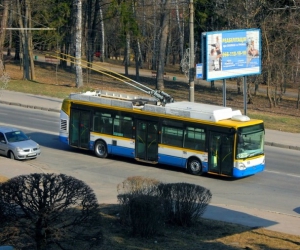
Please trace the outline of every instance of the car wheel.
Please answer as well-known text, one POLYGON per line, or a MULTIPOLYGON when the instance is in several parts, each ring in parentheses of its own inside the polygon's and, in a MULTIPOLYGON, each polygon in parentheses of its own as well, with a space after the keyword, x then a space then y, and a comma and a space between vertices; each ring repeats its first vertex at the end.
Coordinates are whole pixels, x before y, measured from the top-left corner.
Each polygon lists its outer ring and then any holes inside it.
POLYGON ((108 154, 107 150, 107 146, 105 142, 101 140, 100 140, 96 142, 95 146, 94 151, 97 157, 102 158, 106 158, 108 154))
POLYGON ((11 151, 9 151, 8 156, 9 158, 15 160, 15 157, 13 152, 11 151))
POLYGON ((202 166, 201 161, 197 158, 192 158, 188 160, 187 166, 188 172, 194 175, 201 175, 202 173, 202 166))

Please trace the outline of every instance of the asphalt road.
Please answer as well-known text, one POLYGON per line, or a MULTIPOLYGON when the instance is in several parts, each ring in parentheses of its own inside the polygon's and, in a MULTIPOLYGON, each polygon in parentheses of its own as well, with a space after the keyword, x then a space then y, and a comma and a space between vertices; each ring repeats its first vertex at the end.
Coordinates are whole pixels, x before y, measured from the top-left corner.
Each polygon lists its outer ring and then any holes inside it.
POLYGON ((59 142, 58 138, 59 122, 59 113, 51 112, 23 108, 4 105, 0 105, 1 123, 18 126, 25 131, 28 135, 42 146, 42 155, 37 159, 29 162, 30 165, 45 172, 49 172, 64 173, 83 180, 94 189, 98 197, 100 203, 117 202, 117 185, 130 176, 140 175, 158 179, 164 182, 185 182, 200 185, 210 189, 213 195, 212 203, 217 204, 227 204, 274 211, 298 216, 300 212, 299 199, 300 179, 300 168, 298 167, 299 155, 299 151, 267 146, 266 147, 266 158, 267 166, 265 172, 250 177, 237 180, 231 180, 226 178, 206 176, 203 177, 190 175, 183 170, 176 169, 161 165, 145 165, 129 159, 119 157, 115 157, 104 159, 100 159, 94 156, 93 152, 75 149, 63 144, 59 142))

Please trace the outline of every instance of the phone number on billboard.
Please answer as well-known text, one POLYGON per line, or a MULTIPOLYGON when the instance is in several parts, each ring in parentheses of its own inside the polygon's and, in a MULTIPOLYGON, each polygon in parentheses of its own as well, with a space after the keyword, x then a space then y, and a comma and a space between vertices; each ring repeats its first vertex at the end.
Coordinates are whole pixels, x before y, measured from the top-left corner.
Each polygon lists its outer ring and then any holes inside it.
POLYGON ((224 52, 222 53, 222 57, 226 57, 239 56, 245 56, 247 54, 246 51, 233 51, 231 52, 224 52))

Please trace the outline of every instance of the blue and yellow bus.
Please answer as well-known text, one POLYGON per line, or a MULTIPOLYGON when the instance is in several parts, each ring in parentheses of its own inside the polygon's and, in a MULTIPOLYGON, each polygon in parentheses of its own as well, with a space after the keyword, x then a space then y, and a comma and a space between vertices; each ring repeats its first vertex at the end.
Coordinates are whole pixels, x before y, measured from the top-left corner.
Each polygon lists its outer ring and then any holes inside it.
POLYGON ((238 178, 255 174, 264 170, 265 165, 264 142, 264 124, 262 120, 255 120, 241 114, 240 110, 234 110, 228 107, 188 102, 187 101, 168 103, 161 107, 155 98, 148 98, 102 91, 97 91, 78 94, 72 94, 63 101, 60 116, 60 129, 59 136, 61 141, 73 147, 94 151, 96 157, 105 158, 109 155, 117 155, 132 158, 138 161, 155 164, 165 164, 185 169, 193 175, 200 175, 206 173, 238 178))

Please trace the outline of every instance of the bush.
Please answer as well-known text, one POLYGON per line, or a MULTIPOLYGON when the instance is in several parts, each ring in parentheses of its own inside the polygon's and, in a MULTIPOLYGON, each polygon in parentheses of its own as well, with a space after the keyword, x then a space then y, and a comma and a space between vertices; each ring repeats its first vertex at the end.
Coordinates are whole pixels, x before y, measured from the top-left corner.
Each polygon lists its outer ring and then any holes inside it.
POLYGON ((160 233, 162 229, 164 224, 163 215, 164 215, 162 203, 158 197, 147 195, 141 195, 132 199, 131 199, 129 203, 130 211, 131 222, 132 232, 134 236, 149 237, 156 235, 160 233))
POLYGON ((158 228, 162 228, 165 222, 181 226, 191 226, 198 221, 204 212, 211 199, 212 195, 208 189, 197 185, 185 183, 177 183, 165 184, 153 179, 145 178, 140 176, 128 177, 125 181, 118 185, 118 200, 121 208, 120 211, 120 217, 121 223, 131 226, 134 235, 139 235, 143 237, 149 237, 158 232, 158 228))
POLYGON ((133 198, 138 197, 142 195, 157 196, 157 188, 160 183, 158 180, 139 176, 132 176, 134 177, 129 177, 124 181, 117 186, 118 195, 117 198, 120 205, 120 219, 122 224, 131 225, 132 222, 131 217, 130 207, 130 203, 133 198))
POLYGON ((158 187, 160 196, 163 200, 165 215, 168 222, 181 226, 190 226, 198 220, 204 212, 211 199, 212 195, 210 191, 203 187, 192 184, 184 183, 172 183, 170 184, 160 184, 158 187))

